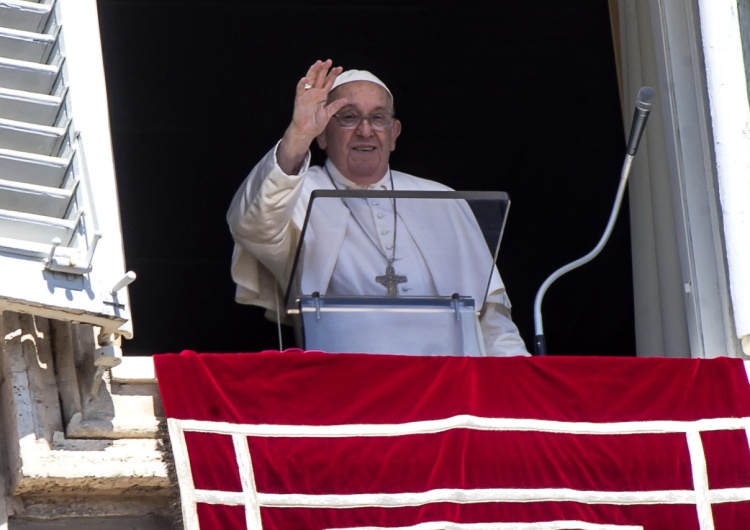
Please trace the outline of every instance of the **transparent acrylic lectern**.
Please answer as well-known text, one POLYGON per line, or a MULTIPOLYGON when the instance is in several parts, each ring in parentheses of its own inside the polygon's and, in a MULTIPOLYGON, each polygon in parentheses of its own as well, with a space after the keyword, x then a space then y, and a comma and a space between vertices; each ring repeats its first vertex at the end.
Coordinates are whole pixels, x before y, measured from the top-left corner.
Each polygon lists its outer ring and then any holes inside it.
POLYGON ((285 299, 287 313, 292 317, 298 346, 305 349, 333 352, 476 356, 485 354, 479 326, 478 316, 490 293, 500 285, 495 265, 509 206, 508 194, 501 192, 316 190, 311 196, 285 299), (359 268, 350 248, 348 262, 342 246, 347 237, 356 237, 380 272, 364 279, 355 293, 332 280, 337 267, 359 268), (396 258, 390 271, 386 268, 391 235, 388 229, 394 226, 394 203, 396 215, 395 224, 398 234, 396 258), (409 260, 401 261, 406 244, 413 247, 409 260), (406 281, 400 275, 406 265, 411 267, 406 281), (426 272, 427 277, 414 278, 415 270, 426 272), (373 248, 381 246, 376 256, 373 248))

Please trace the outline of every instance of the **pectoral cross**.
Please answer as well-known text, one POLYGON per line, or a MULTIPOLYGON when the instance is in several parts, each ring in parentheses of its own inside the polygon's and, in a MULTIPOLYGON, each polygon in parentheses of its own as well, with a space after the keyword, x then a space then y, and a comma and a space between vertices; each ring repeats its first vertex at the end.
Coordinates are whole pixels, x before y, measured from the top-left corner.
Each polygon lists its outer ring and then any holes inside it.
POLYGON ((377 276, 374 280, 387 288, 387 296, 398 296, 397 286, 398 284, 407 282, 408 280, 407 276, 403 275, 397 275, 393 266, 390 263, 386 268, 385 275, 377 276))

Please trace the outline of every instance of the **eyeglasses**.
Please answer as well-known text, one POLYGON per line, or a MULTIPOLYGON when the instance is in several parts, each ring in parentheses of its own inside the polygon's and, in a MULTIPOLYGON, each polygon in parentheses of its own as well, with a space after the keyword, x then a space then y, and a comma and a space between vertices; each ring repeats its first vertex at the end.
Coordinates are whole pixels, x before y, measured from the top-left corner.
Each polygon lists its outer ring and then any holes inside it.
POLYGON ((393 115, 383 112, 378 112, 372 115, 360 115, 354 112, 346 111, 334 115, 339 126, 345 129, 356 129, 361 124, 363 120, 367 120, 372 128, 376 130, 384 130, 392 126, 394 119, 393 115))

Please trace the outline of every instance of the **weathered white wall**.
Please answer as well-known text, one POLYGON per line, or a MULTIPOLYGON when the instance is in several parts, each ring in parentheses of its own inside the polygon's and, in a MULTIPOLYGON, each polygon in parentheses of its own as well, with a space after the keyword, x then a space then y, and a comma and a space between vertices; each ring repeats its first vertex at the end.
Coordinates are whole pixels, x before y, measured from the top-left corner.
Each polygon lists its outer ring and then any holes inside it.
POLYGON ((0 404, 3 434, 0 438, 0 462, 3 468, 5 509, 0 505, 0 525, 9 524, 11 528, 63 527, 77 518, 115 522, 142 517, 144 525, 160 524, 165 528, 170 518, 171 489, 164 456, 157 437, 161 408, 150 359, 124 360, 123 380, 106 373, 96 395, 89 394, 98 371, 94 365, 97 329, 87 325, 76 325, 7 311, 0 314, 0 404))
POLYGON ((750 30, 750 26, 744 21, 745 27, 741 28, 740 14, 737 0, 699 0, 699 7, 708 99, 708 104, 710 111, 717 183, 721 206, 729 284, 734 321, 735 335, 742 340, 744 353, 750 356, 750 103, 748 99, 748 85, 741 32, 750 30))

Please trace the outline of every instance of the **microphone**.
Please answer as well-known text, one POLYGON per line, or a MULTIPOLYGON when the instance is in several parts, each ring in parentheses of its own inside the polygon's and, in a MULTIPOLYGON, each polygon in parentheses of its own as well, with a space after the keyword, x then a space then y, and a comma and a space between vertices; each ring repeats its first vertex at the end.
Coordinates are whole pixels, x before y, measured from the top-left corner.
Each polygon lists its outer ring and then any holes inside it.
POLYGON ((647 120, 656 97, 655 90, 647 86, 643 86, 639 91, 637 95, 636 108, 634 114, 630 135, 626 151, 628 155, 634 156, 638 148, 647 120))
POLYGON ((609 238, 613 230, 624 194, 631 167, 632 162, 645 127, 646 122, 656 97, 655 90, 645 85, 638 92, 635 112, 629 140, 627 146, 627 154, 621 172, 620 182, 613 207, 604 233, 594 249, 584 256, 560 268, 547 278, 538 291, 535 299, 534 310, 535 335, 534 342, 536 355, 547 355, 547 350, 543 327, 542 310, 541 312, 543 298, 547 290, 552 283, 564 274, 589 262, 599 254, 609 238))

